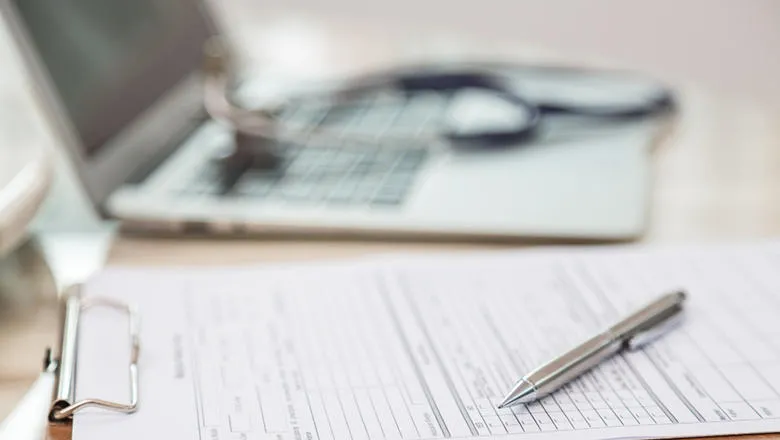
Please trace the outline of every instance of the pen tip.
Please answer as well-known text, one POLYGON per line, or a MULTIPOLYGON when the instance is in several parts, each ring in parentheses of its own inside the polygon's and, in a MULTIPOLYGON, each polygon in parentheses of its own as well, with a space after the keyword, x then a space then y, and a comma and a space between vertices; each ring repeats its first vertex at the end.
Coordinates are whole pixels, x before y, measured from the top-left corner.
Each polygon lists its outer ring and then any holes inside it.
POLYGON ((524 379, 521 379, 513 388, 500 404, 496 407, 499 409, 505 408, 520 403, 527 403, 536 399, 537 395, 535 386, 524 379))

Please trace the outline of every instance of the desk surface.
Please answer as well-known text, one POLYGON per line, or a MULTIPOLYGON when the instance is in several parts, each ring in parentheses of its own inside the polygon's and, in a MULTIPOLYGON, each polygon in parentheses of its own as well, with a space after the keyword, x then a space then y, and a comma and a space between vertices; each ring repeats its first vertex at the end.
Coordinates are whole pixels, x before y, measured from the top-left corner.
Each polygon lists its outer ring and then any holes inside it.
MULTIPOLYGON (((650 228, 641 242, 650 244, 762 239, 780 236, 780 108, 754 100, 727 99, 687 86, 683 89, 682 114, 676 130, 654 154, 655 182, 650 228)), ((109 264, 216 264, 345 257, 392 251, 466 250, 485 247, 478 245, 342 242, 257 241, 153 240, 122 237, 115 242, 109 256, 109 264)), ((43 301, 34 307, 28 307, 15 319, 0 320, 0 420, 8 415, 38 374, 42 347, 50 344, 54 337, 55 312, 51 302, 43 301)), ((69 438, 66 433, 56 432, 56 438, 69 438)), ((780 438, 776 435, 751 438, 780 438)))

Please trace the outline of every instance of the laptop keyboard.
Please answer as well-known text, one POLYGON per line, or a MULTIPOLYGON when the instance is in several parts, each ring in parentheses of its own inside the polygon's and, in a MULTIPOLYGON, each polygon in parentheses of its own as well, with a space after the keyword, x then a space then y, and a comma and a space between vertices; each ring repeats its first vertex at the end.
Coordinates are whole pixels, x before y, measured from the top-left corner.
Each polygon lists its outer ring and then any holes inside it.
MULTIPOLYGON (((296 203, 321 204, 395 206, 403 203, 428 155, 428 150, 423 148, 386 148, 368 147, 356 148, 334 147, 288 147, 280 150, 282 165, 273 171, 249 170, 239 179, 228 196, 296 203)), ((218 177, 219 168, 211 161, 194 173, 189 185, 182 192, 189 195, 219 194, 218 177)))
MULTIPOLYGON (((291 146, 277 149, 283 164, 273 171, 251 170, 243 174, 227 196, 303 204, 315 204, 383 206, 398 206, 404 203, 430 154, 425 146, 403 147, 383 147, 377 144, 364 146, 291 146)), ((431 130, 436 124, 447 102, 436 95, 423 95, 414 98, 390 102, 366 102, 321 112, 317 105, 300 105, 290 109, 282 117, 288 124, 299 124, 303 127, 327 126, 372 133, 380 140, 382 133, 389 131, 413 137, 431 130)), ((189 195, 219 193, 218 176, 219 169, 215 163, 210 162, 194 172, 182 192, 189 195)))

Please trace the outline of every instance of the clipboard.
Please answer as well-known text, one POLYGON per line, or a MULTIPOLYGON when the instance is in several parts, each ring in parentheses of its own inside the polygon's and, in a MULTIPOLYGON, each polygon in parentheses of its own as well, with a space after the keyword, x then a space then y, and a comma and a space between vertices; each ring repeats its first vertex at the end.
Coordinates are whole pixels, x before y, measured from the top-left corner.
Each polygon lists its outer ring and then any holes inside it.
POLYGON ((54 425, 70 423, 74 414, 86 408, 93 408, 129 414, 137 411, 139 396, 138 361, 140 349, 139 324, 139 314, 134 306, 111 298, 98 296, 85 298, 81 295, 81 284, 69 287, 63 296, 60 316, 61 330, 56 349, 47 348, 44 360, 44 371, 54 375, 52 402, 48 414, 48 421, 54 425), (76 373, 77 369, 79 325, 82 314, 94 308, 110 308, 127 316, 130 341, 130 359, 128 369, 130 392, 129 402, 117 402, 96 398, 87 398, 76 401, 76 373))
MULTIPOLYGON (((49 432, 50 438, 55 438, 59 440, 72 438, 71 422, 75 419, 77 425, 84 421, 86 429, 89 414, 81 415, 74 419, 74 414, 91 407, 128 414, 134 412, 136 417, 122 417, 124 421, 144 419, 141 423, 148 423, 148 426, 165 423, 169 415, 163 411, 137 411, 139 407, 139 365, 140 343, 138 315, 136 308, 123 302, 129 300, 137 303, 140 309, 147 311, 160 303, 155 295, 146 294, 135 297, 129 296, 148 283, 165 287, 166 292, 174 292, 176 284, 168 284, 159 278, 153 277, 145 281, 141 280, 142 274, 138 269, 116 272, 113 280, 104 280, 101 284, 103 292, 108 297, 90 295, 81 296, 81 285, 68 290, 63 300, 62 313, 62 334, 60 338, 58 349, 47 353, 46 369, 52 373, 53 395, 49 410, 50 427, 49 432), (76 401, 77 379, 77 362, 80 340, 82 359, 97 359, 102 350, 102 343, 109 346, 121 336, 123 342, 113 347, 126 350, 124 338, 129 334, 130 356, 128 365, 117 363, 113 366, 120 371, 114 371, 123 377, 127 371, 129 377, 130 394, 127 401, 113 402, 97 398, 92 398, 76 401), (83 331, 93 329, 83 318, 85 314, 97 307, 107 307, 123 314, 128 321, 127 334, 122 326, 111 326, 116 335, 99 333, 100 338, 90 338, 95 334, 84 334, 83 331), (118 282, 124 282, 132 278, 134 284, 123 291, 115 290, 118 282), (53 434, 52 429, 58 430, 53 434)), ((244 295, 241 287, 244 283, 259 278, 257 273, 242 270, 238 272, 219 272, 221 276, 244 277, 236 282, 235 289, 219 293, 218 298, 228 298, 231 292, 235 292, 242 301, 249 301, 253 296, 244 295)), ((158 323, 170 323, 169 314, 163 312, 146 316, 149 320, 147 330, 158 329, 154 325, 158 323)), ((154 338, 145 342, 145 352, 152 356, 163 346, 170 347, 160 342, 169 338, 154 338)), ((97 431, 102 437, 93 436, 89 438, 106 438, 105 434, 112 426, 104 423, 94 425, 105 431, 97 431)), ((320 313, 323 302, 308 304, 308 313, 320 313)), ((289 290, 293 292, 310 293, 303 299, 312 299, 321 297, 299 285, 300 290, 289 290)), ((193 328, 182 322, 171 329, 171 334, 193 328)), ((162 408, 170 405, 168 399, 153 399, 146 404, 160 404, 162 408)), ((190 274, 179 274, 169 280, 173 283, 177 283, 181 280, 190 280, 190 274)), ((262 277, 268 285, 262 283, 259 287, 275 285, 278 280, 274 280, 269 277, 262 277)), ((164 302, 166 307, 176 307, 186 304, 179 301, 164 302)), ((150 369, 145 368, 145 378, 150 378, 155 371, 153 361, 150 369)), ((196 295, 198 290, 181 290, 182 294, 196 295)), ((372 328, 374 321, 363 322, 363 328, 372 328)), ((312 281, 320 280, 319 272, 313 272, 312 281)), ((211 306, 207 296, 207 301, 200 303, 201 308, 211 306)), ((493 293, 498 294, 506 291, 499 286, 493 293)), ((111 385, 119 385, 121 391, 126 382, 120 378, 121 383, 111 385)), ((202 321, 194 320, 203 324, 214 324, 211 320, 202 321)), ((756 438, 772 438, 771 434, 767 434, 756 438)), ((189 419, 180 418, 181 423, 189 423, 189 419)), ((332 298, 324 297, 319 301, 331 301, 332 298)), ((211 290, 205 289, 203 294, 213 294, 211 290)), ((386 326, 390 327, 396 324, 387 321, 386 326)), ((135 432, 142 434, 151 432, 146 430, 135 432)), ((294 277, 302 276, 301 272, 295 272, 294 277)), ((252 320, 245 323, 254 325, 256 321, 252 320)), ((89 383, 84 380, 81 389, 89 383)), ((360 298, 359 294, 347 298, 360 298)), ((295 304, 302 305, 301 298, 295 304)), ((345 275, 354 275, 350 270, 345 275)), ((405 299, 406 295, 394 298, 405 299)), ((81 375, 83 379, 93 378, 81 375)), ((442 276, 450 274, 442 271, 442 276)), ((341 288, 333 290, 341 293, 341 288)), ((171 372, 164 368, 160 371, 171 372)), ((372 305, 369 301, 363 305, 372 305)), ((100 391, 105 388, 93 388, 100 391)), ((45 418, 41 410, 41 419, 45 418)), ((271 404, 278 403, 272 399, 271 404)), ((332 271, 330 266, 325 270, 332 271)), ((206 314, 205 318, 212 315, 206 314)))

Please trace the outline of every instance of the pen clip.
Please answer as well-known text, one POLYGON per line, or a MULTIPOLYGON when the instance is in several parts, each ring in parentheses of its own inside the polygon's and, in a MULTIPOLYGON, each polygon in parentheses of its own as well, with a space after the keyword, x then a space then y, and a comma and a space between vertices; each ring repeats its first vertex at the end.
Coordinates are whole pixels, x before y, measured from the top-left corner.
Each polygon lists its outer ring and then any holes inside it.
POLYGON ((666 333, 677 327, 682 323, 684 316, 682 313, 675 313, 664 320, 645 330, 636 333, 626 340, 624 346, 631 351, 637 350, 654 341, 666 333))

